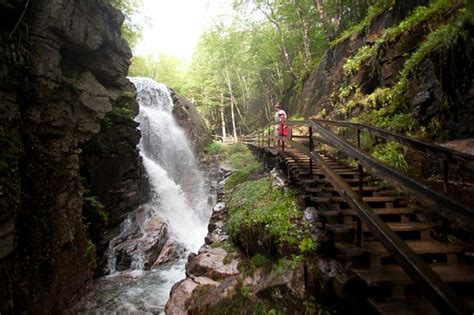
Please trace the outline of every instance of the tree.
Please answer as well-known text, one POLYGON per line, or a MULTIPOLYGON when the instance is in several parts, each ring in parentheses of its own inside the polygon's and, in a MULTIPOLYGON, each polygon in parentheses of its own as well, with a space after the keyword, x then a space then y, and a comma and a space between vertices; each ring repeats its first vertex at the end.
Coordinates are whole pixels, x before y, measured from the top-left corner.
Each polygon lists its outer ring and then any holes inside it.
POLYGON ((110 5, 119 10, 124 14, 125 20, 121 28, 122 36, 128 43, 132 48, 137 44, 141 37, 142 33, 142 29, 140 25, 134 21, 133 17, 134 17, 142 6, 142 0, 108 0, 110 5))

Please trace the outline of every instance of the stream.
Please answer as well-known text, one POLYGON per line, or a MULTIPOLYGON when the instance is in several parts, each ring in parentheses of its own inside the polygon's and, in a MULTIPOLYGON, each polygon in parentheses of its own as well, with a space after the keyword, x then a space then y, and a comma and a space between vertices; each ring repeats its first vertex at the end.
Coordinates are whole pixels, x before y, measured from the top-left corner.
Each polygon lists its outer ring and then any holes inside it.
POLYGON ((106 275, 97 280, 92 291, 87 294, 80 303, 79 312, 83 314, 110 313, 143 314, 163 314, 172 285, 185 277, 185 263, 190 252, 196 252, 203 243, 212 206, 216 197, 209 194, 209 181, 199 169, 189 141, 185 133, 177 124, 172 114, 173 104, 167 87, 148 78, 129 78, 137 88, 137 97, 140 107, 139 113, 136 119, 140 124, 142 136, 139 146, 140 152, 150 186, 150 197, 148 202, 129 214, 128 218, 121 224, 121 231, 110 243, 107 255, 108 261, 106 275), (147 259, 149 255, 150 243, 157 234, 157 228, 162 226, 167 222, 169 238, 174 242, 174 259, 161 265, 147 268, 147 259), (132 254, 125 271, 123 254, 118 252, 124 241, 128 242, 126 248, 132 254))

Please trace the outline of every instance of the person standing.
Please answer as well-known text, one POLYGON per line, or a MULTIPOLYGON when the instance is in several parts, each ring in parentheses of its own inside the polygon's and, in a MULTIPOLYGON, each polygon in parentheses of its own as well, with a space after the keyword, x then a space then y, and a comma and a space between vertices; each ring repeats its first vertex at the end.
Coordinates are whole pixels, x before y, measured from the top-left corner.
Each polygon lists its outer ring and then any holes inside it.
POLYGON ((282 109, 281 108, 278 102, 277 102, 274 107, 275 113, 275 136, 287 136, 288 134, 288 126, 283 124, 283 123, 287 118, 286 112, 282 109))

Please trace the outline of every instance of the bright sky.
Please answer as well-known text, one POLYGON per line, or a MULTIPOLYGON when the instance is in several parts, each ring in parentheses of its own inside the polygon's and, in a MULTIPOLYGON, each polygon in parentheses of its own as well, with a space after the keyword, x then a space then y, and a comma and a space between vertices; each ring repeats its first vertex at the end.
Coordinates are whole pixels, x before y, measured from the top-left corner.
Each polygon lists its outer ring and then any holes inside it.
POLYGON ((143 27, 143 39, 137 46, 134 52, 135 55, 156 56, 162 53, 173 55, 190 62, 194 48, 197 43, 200 36, 212 23, 217 16, 230 12, 232 0, 143 0, 143 11, 138 17, 143 27))

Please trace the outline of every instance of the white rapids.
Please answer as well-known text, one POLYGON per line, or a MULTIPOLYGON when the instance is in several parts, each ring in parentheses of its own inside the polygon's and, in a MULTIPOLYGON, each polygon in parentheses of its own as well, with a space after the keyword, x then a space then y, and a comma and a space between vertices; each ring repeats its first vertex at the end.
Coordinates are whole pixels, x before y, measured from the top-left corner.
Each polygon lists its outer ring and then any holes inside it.
POLYGON ((109 313, 162 314, 172 285, 185 277, 184 268, 188 252, 196 252, 203 243, 212 206, 208 202, 209 190, 203 175, 199 169, 189 141, 185 133, 178 125, 172 114, 173 103, 167 87, 148 78, 129 78, 137 88, 137 99, 141 109, 135 120, 139 122, 142 136, 139 146, 140 153, 150 186, 151 194, 150 199, 146 206, 148 212, 138 219, 133 211, 122 224, 120 233, 110 243, 108 255, 107 275, 97 280, 93 290, 80 303, 79 312, 84 314, 109 313), (143 270, 143 262, 139 254, 133 257, 130 270, 117 272, 114 247, 127 233, 134 223, 140 225, 156 216, 167 220, 170 237, 186 249, 185 254, 178 260, 151 270, 143 270))

